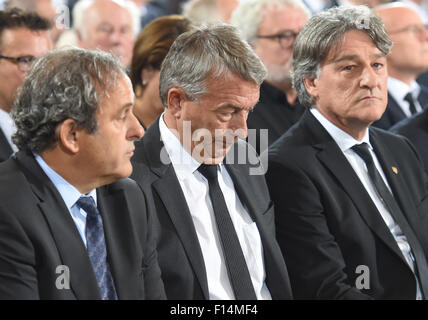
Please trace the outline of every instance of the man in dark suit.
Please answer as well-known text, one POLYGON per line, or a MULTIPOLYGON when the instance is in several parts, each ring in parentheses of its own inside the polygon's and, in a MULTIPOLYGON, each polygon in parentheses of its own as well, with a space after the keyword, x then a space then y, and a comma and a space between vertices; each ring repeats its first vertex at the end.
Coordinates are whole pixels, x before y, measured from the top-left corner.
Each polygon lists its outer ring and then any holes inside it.
POLYGON ((34 13, 27 13, 17 9, 0 11, 0 78, 4 80, 0 84, 0 162, 6 160, 18 148, 12 143, 11 137, 15 130, 14 122, 9 115, 17 89, 22 82, 26 73, 34 59, 47 52, 51 47, 48 31, 50 27, 49 22, 34 13))
POLYGON ((301 101, 310 108, 295 127, 280 138, 268 151, 269 162, 267 180, 275 206, 277 237, 287 263, 293 292, 297 298, 323 299, 421 299, 428 296, 428 265, 426 259, 428 252, 427 222, 428 206, 427 181, 420 158, 407 140, 375 128, 370 128, 371 123, 380 118, 386 107, 387 91, 386 57, 392 45, 379 18, 368 7, 358 6, 331 9, 312 17, 303 29, 295 46, 293 80, 301 101))
POLYGON ((249 112, 257 102, 259 95, 259 86, 266 74, 265 68, 248 44, 242 41, 234 28, 226 24, 194 30, 183 34, 175 41, 163 63, 160 74, 160 97, 167 110, 148 130, 144 138, 136 144, 136 151, 133 160, 134 170, 132 176, 153 197, 153 208, 157 213, 158 249, 160 265, 168 299, 290 299, 291 295, 286 267, 274 235, 273 211, 264 177, 264 172, 254 151, 242 139, 247 135, 246 120, 249 112))
POLYGON ((253 111, 248 116, 247 125, 250 130, 248 141, 256 150, 259 154, 263 152, 285 132, 299 120, 305 109, 298 101, 296 92, 291 83, 290 72, 292 65, 292 58, 294 42, 297 36, 310 15, 308 8, 298 0, 249 0, 241 3, 233 12, 231 23, 239 29, 245 40, 249 42, 268 70, 268 77, 262 84, 260 90, 260 99, 253 111))
POLYGON ((399 122, 390 129, 390 131, 404 136, 409 139, 414 146, 421 157, 424 164, 425 170, 428 174, 428 150, 427 146, 428 140, 428 109, 424 109, 423 111, 409 118, 407 118, 399 122))
POLYGON ((423 23, 419 14, 413 9, 401 4, 393 3, 379 6, 375 9, 381 18, 390 37, 394 44, 393 49, 387 58, 388 66, 388 102, 386 110, 381 118, 373 123, 374 126, 387 130, 396 123, 421 111, 428 106, 428 88, 416 82, 417 77, 428 70, 428 32, 423 23))
POLYGON ((126 178, 132 171, 131 159, 134 148, 133 141, 143 136, 143 130, 132 112, 133 102, 132 86, 119 61, 108 53, 71 49, 50 53, 40 59, 28 75, 15 102, 13 113, 17 131, 13 138, 20 151, 0 165, 0 299, 159 299, 165 296, 159 268, 150 216, 147 211, 144 194, 135 182, 126 178))

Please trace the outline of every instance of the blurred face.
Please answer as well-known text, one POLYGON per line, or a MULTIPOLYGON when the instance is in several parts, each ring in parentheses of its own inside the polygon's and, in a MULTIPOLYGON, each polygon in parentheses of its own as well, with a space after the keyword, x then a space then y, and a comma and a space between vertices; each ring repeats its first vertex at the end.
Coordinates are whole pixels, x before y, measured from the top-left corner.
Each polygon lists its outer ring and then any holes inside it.
POLYGON ((185 121, 189 121, 192 138, 191 145, 192 156, 201 162, 209 162, 220 163, 230 149, 232 145, 236 142, 238 137, 243 138, 247 137, 247 128, 246 123, 249 111, 252 109, 259 99, 259 86, 255 83, 246 81, 237 76, 231 75, 223 79, 208 79, 206 87, 206 94, 197 101, 192 101, 185 99, 182 104, 177 126, 178 131, 181 136, 181 140, 185 148, 188 142, 183 136, 185 121))
MULTIPOLYGON (((1 36, 0 53, 1 55, 15 58, 30 58, 38 57, 49 51, 51 48, 50 38, 46 31, 34 31, 24 28, 17 28, 15 29, 8 29, 4 30, 1 36)), ((21 63, 3 58, 0 58, 0 79, 2 79, 0 87, 0 108, 9 112, 12 107, 16 91, 21 84, 25 76, 27 71, 31 64, 21 63)))
POLYGON ((103 51, 111 52, 117 56, 125 67, 129 66, 131 61, 134 36, 132 21, 132 17, 128 10, 110 1, 96 1, 87 10, 85 14, 85 32, 81 35, 80 46, 86 49, 99 49, 103 51))
POLYGON ((375 45, 371 39, 362 31, 350 31, 344 35, 343 43, 338 47, 331 49, 326 59, 321 66, 321 73, 318 79, 306 79, 305 84, 308 91, 314 98, 316 107, 328 120, 355 138, 359 140, 369 125, 380 118, 385 110, 387 102, 387 80, 386 57, 375 45))
POLYGON ((292 66, 292 57, 295 37, 303 27, 307 20, 307 18, 301 10, 291 6, 284 6, 275 5, 267 7, 263 19, 259 27, 258 32, 259 37, 254 44, 254 50, 263 62, 268 70, 268 81, 280 84, 290 82, 289 72, 292 66), (280 40, 274 35, 282 35, 287 35, 287 39, 280 40))
POLYGON ((414 80, 420 74, 428 70, 428 32, 425 28, 418 14, 413 10, 406 8, 391 8, 378 12, 385 24, 388 33, 394 44, 388 59, 388 69, 390 76, 398 79, 404 82, 409 83, 414 80))
POLYGON ((83 129, 79 147, 79 151, 80 161, 83 167, 87 168, 87 174, 95 181, 101 181, 98 185, 110 183, 120 178, 128 177, 132 172, 132 168, 130 160, 133 154, 134 149, 134 145, 133 141, 142 137, 144 132, 138 121, 132 112, 133 108, 134 96, 130 80, 126 76, 118 80, 117 85, 114 89, 109 92, 109 97, 101 96, 97 113, 98 127, 95 133, 89 134, 83 129))

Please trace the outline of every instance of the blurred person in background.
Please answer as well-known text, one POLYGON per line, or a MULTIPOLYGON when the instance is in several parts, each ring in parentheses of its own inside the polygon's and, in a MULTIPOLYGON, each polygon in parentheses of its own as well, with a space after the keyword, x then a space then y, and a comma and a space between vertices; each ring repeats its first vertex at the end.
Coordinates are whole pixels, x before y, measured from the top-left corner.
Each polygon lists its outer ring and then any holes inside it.
POLYGON ((49 21, 32 12, 24 12, 17 8, 5 11, 0 11, 0 79, 2 80, 0 84, 0 162, 6 160, 14 152, 18 150, 11 138, 16 130, 15 126, 10 114, 16 93, 33 61, 51 49, 51 43, 48 32, 50 27, 49 21))
POLYGON ((73 29, 77 37, 77 43, 79 47, 90 50, 99 49, 103 51, 110 52, 119 57, 124 67, 129 67, 132 59, 132 50, 135 37, 139 31, 139 20, 138 9, 133 1, 126 0, 81 0, 73 7, 73 29))
POLYGON ((310 16, 310 12, 300 0, 249 0, 240 4, 232 14, 231 23, 239 29, 243 37, 254 49, 268 70, 268 76, 261 86, 260 91, 260 99, 253 112, 249 114, 247 124, 249 129, 256 129, 256 136, 249 134, 249 142, 256 150, 260 154, 275 141, 295 123, 299 120, 305 109, 297 99, 297 94, 291 83, 290 71, 292 67, 292 57, 295 39, 310 16), (267 137, 261 133, 262 129, 268 130, 267 137))
POLYGON ((183 15, 187 17, 196 23, 207 23, 224 22, 229 23, 230 18, 233 11, 239 4, 239 0, 189 0, 184 4, 183 9, 183 15))
POLYGON ((135 100, 134 113, 145 129, 149 127, 160 115, 165 110, 159 96, 159 78, 161 65, 171 46, 175 39, 181 34, 191 29, 192 25, 189 19, 178 15, 171 15, 158 18, 153 21, 143 28, 136 41, 134 46, 130 74, 135 94, 135 100))
POLYGON ((26 11, 30 11, 35 12, 42 17, 50 21, 52 26, 50 32, 50 36, 53 44, 55 44, 67 26, 63 24, 57 22, 56 20, 58 16, 57 8, 56 8, 51 0, 9 0, 5 2, 5 9, 10 9, 15 7, 26 11))

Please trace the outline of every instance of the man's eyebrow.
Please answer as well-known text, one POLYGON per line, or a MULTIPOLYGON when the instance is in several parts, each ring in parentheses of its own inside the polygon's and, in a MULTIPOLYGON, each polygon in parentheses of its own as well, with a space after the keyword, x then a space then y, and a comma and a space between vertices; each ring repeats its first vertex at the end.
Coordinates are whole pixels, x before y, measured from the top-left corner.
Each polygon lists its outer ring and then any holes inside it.
MULTIPOLYGON (((349 61, 356 60, 360 57, 357 55, 345 55, 345 56, 338 58, 340 59, 334 60, 334 63, 339 63, 345 61, 349 61)), ((383 53, 379 53, 371 56, 376 59, 381 58, 383 58, 387 56, 383 53)))

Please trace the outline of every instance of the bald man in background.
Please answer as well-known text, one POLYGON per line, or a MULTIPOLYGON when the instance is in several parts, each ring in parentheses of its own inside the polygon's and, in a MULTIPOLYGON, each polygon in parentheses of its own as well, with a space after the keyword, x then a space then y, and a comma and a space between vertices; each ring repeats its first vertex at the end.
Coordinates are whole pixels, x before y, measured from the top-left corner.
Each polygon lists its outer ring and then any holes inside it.
POLYGON ((416 79, 419 75, 428 70, 428 33, 418 13, 411 8, 399 3, 393 3, 376 7, 376 11, 381 18, 393 43, 392 52, 387 56, 388 78, 388 103, 387 108, 381 119, 372 125, 384 129, 388 129, 396 123, 413 115, 420 112, 428 106, 428 88, 417 83, 416 79))

